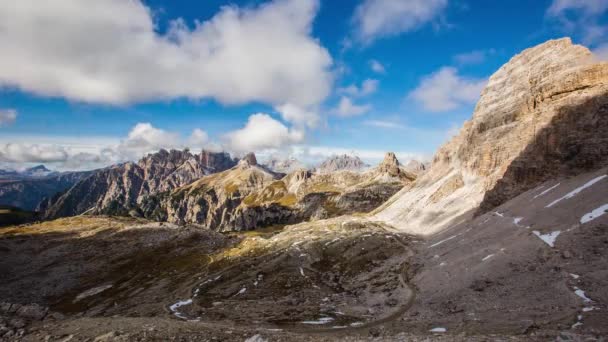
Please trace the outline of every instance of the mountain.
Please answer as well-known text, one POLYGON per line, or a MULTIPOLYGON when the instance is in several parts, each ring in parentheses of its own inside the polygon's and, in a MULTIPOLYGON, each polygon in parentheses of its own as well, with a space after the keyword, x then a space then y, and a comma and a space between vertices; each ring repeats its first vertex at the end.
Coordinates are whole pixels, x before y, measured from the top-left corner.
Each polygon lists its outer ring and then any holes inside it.
POLYGON ((8 170, 0 170, 0 181, 4 182, 5 181, 19 180, 30 179, 36 179, 54 176, 61 174, 58 172, 50 170, 43 165, 39 165, 34 167, 29 168, 22 171, 8 170))
POLYGON ((319 165, 315 170, 316 173, 325 174, 337 171, 345 170, 354 171, 362 171, 370 167, 370 166, 362 161, 358 156, 353 156, 345 154, 330 157, 319 165))
POLYGON ((137 206, 143 197, 148 195, 171 190, 175 188, 192 182, 204 176, 215 172, 219 172, 234 166, 236 162, 226 153, 217 153, 206 151, 194 155, 187 150, 182 151, 174 150, 169 151, 161 150, 156 153, 147 155, 136 163, 129 162, 103 169, 84 179, 76 184, 66 192, 52 199, 43 207, 46 218, 52 218, 77 215, 83 213, 124 215, 137 206))
POLYGON ((84 179, 93 173, 88 171, 84 172, 68 172, 60 173, 43 171, 38 169, 30 172, 19 173, 17 177, 14 177, 10 180, 0 181, 0 205, 7 205, 16 207, 30 211, 35 211, 43 200, 50 198, 56 194, 65 191, 81 180, 84 179))
POLYGON ((402 169, 393 153, 389 153, 385 159, 378 167, 366 172, 340 171, 322 174, 314 174, 306 170, 295 171, 285 176, 271 171, 257 164, 254 154, 249 154, 232 169, 204 177, 197 181, 169 192, 165 192, 144 198, 140 205, 141 215, 147 218, 179 224, 197 223, 209 229, 223 231, 246 230, 273 225, 299 222, 310 219, 318 219, 359 212, 371 211, 399 190, 414 180, 416 176, 402 169))
POLYGON ((308 168, 296 158, 292 157, 286 159, 282 159, 272 158, 265 162, 264 166, 273 171, 279 173, 284 173, 286 174, 294 171, 308 168))
POLYGON ((428 168, 428 164, 419 161, 414 159, 412 159, 406 164, 402 167, 410 172, 411 172, 417 175, 420 175, 425 172, 428 168))
POLYGON ((386 222, 406 232, 428 235, 435 233, 455 223, 485 212, 549 179, 562 175, 575 174, 606 165, 608 153, 608 64, 595 62, 592 53, 585 47, 572 44, 570 38, 550 41, 524 51, 514 57, 491 77, 479 100, 471 120, 466 122, 458 135, 438 150, 429 169, 411 189, 403 190, 377 210, 374 219, 386 222))

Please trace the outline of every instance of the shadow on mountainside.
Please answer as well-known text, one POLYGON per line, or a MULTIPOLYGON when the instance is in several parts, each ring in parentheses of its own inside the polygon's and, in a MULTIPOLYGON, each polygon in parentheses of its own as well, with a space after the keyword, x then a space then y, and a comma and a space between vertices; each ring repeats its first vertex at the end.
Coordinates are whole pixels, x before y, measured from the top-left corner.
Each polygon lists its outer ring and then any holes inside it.
POLYGON ((490 191, 485 194, 484 198, 475 215, 480 215, 500 205, 522 193, 533 188, 546 181, 561 175, 568 176, 595 169, 608 165, 608 93, 588 99, 581 104, 562 107, 548 125, 535 134, 534 141, 511 162, 503 176, 490 191))

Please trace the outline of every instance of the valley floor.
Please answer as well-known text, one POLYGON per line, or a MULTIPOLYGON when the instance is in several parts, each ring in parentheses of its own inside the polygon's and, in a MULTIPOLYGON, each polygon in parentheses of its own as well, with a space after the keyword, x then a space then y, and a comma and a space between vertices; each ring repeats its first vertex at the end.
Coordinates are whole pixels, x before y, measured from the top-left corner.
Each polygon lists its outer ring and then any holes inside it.
POLYGON ((343 217, 246 234, 221 234, 192 227, 182 227, 132 219, 83 216, 0 230, 0 322, 0 340, 49 341, 219 341, 430 340, 444 341, 531 340, 598 340, 608 335, 608 218, 607 214, 608 170, 604 169, 571 178, 552 181, 521 195, 498 208, 427 239, 407 236, 379 222, 371 222, 365 217, 343 217))

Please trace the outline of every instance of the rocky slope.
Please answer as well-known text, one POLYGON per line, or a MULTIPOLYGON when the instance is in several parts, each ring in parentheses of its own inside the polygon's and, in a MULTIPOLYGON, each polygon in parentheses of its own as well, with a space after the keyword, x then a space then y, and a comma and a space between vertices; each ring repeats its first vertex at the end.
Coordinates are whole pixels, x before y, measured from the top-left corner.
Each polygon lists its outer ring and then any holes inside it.
POLYGON ((393 153, 389 153, 385 159, 377 168, 364 172, 340 171, 331 173, 317 174, 304 170, 296 171, 284 177, 258 165, 254 155, 250 155, 240 162, 235 168, 203 178, 193 183, 168 192, 146 197, 141 201, 140 214, 150 219, 182 224, 191 223, 200 224, 209 229, 226 231, 245 230, 281 224, 295 223, 310 219, 319 219, 354 213, 371 211, 395 193, 415 179, 415 175, 403 170, 393 153))
POLYGON ((124 215, 136 207, 144 196, 170 190, 189 183, 206 175, 225 170, 235 165, 236 161, 231 158, 227 153, 216 153, 203 151, 199 154, 192 154, 188 150, 182 151, 173 150, 169 151, 163 150, 143 158, 136 163, 131 162, 106 168, 97 172, 76 184, 66 192, 52 199, 44 208, 46 218, 52 218, 77 215, 84 213, 107 213, 117 215, 124 215))
POLYGON ((81 180, 91 175, 94 172, 71 172, 61 173, 55 172, 49 173, 38 170, 39 172, 18 173, 18 176, 11 176, 10 180, 0 180, 0 205, 7 205, 17 207, 29 211, 33 211, 38 209, 38 205, 44 200, 50 198, 56 194, 65 191, 81 180))
POLYGON ((362 171, 369 168, 370 166, 362 161, 358 156, 353 156, 345 154, 333 156, 329 158, 316 167, 315 172, 321 174, 325 174, 343 170, 354 171, 362 171))
POLYGON ((585 46, 573 45, 569 38, 550 41, 529 49, 514 57, 491 77, 481 96, 471 120, 466 122, 460 133, 438 151, 428 172, 418 179, 414 187, 396 195, 377 211, 374 219, 389 223, 407 232, 428 235, 466 218, 470 218, 474 213, 480 214, 553 177, 564 174, 574 174, 600 167, 608 162, 608 64, 595 62, 592 54, 585 46))

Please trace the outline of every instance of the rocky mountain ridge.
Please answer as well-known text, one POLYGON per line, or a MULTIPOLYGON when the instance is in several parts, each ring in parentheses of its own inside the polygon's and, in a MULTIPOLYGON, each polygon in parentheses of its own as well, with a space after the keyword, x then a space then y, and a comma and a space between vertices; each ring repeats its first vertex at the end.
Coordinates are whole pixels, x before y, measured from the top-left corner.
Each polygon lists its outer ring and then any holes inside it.
POLYGON ((413 187, 402 191, 377 210, 373 219, 389 223, 407 232, 426 235, 435 233, 452 224, 488 210, 552 177, 563 174, 600 167, 606 163, 608 152, 608 63, 597 62, 588 48, 574 44, 567 38, 548 42, 526 50, 514 57, 491 77, 481 96, 471 120, 466 122, 458 135, 439 149, 429 170, 419 178, 413 187))
POLYGON ((237 162, 226 153, 219 153, 204 151, 198 154, 193 154, 187 150, 181 151, 173 150, 169 151, 161 150, 159 152, 148 155, 137 162, 129 162, 104 169, 99 171, 77 183, 65 193, 57 195, 41 208, 46 218, 52 218, 77 215, 84 213, 99 214, 103 213, 120 214, 127 214, 131 209, 135 208, 144 196, 170 190, 190 183, 206 175, 233 167, 237 162))
POLYGON ((258 165, 253 154, 249 154, 232 169, 205 177, 193 183, 174 190, 145 198, 140 207, 142 216, 150 219, 180 224, 199 224, 209 229, 226 231, 245 230, 281 224, 289 224, 311 219, 319 219, 354 213, 371 211, 395 193, 415 179, 415 175, 406 171, 401 167, 394 154, 389 153, 383 162, 376 168, 363 172, 356 172, 344 170, 331 173, 318 174, 305 170, 294 171, 284 177, 258 165))

